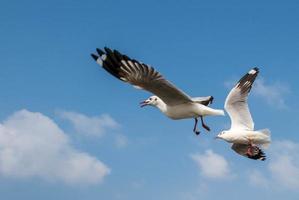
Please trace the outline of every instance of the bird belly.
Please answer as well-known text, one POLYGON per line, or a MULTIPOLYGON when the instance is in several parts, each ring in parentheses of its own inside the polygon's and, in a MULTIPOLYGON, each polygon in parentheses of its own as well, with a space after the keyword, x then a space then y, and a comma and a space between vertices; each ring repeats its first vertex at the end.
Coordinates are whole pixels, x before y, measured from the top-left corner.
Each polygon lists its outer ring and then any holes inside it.
POLYGON ((249 142, 249 140, 243 137, 239 137, 235 139, 234 139, 232 143, 244 144, 248 144, 249 142))
POLYGON ((183 105, 171 106, 173 107, 168 107, 167 112, 165 114, 170 118, 175 120, 182 119, 192 118, 199 117, 199 115, 194 112, 194 106, 191 104, 187 105, 185 104, 181 104, 183 105))
POLYGON ((230 137, 228 140, 228 142, 232 143, 243 144, 248 144, 249 142, 249 140, 245 137, 242 135, 237 135, 230 137))
POLYGON ((261 133, 256 131, 236 130, 238 131, 234 131, 228 132, 225 138, 226 141, 231 143, 244 144, 250 144, 250 143, 258 145, 261 144, 266 144, 270 142, 269 137, 268 137, 261 133))
POLYGON ((230 143, 243 144, 248 144, 249 142, 248 138, 247 138, 245 133, 242 131, 229 131, 222 136, 224 136, 223 139, 230 143))
POLYGON ((260 133, 256 131, 251 131, 251 132, 246 134, 246 138, 254 144, 265 144, 270 142, 268 137, 263 134, 260 133))

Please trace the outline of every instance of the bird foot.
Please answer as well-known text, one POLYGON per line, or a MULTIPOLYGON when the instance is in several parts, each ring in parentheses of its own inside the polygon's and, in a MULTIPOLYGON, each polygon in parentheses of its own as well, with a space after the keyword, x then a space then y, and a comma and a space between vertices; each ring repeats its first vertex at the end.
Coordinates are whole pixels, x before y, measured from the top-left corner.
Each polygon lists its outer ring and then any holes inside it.
POLYGON ((246 155, 250 157, 254 156, 253 155, 253 147, 254 146, 250 145, 247 150, 246 155))
POLYGON ((197 135, 200 135, 200 131, 196 130, 193 132, 197 135))
POLYGON ((254 155, 250 152, 252 151, 247 151, 246 154, 248 157, 252 157, 254 155))
POLYGON ((204 127, 207 131, 211 131, 211 130, 207 125, 203 124, 203 129, 204 127))

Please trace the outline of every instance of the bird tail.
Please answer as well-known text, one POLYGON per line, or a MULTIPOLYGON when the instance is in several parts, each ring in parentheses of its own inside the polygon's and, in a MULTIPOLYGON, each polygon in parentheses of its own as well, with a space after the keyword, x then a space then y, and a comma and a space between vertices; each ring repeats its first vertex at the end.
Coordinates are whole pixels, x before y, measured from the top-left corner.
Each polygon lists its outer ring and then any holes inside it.
POLYGON ((226 115, 225 114, 223 110, 219 109, 210 109, 209 111, 209 115, 222 116, 226 115))
POLYGON ((215 111, 217 111, 217 115, 225 116, 225 114, 223 110, 219 109, 217 110, 215 111))
POLYGON ((269 129, 264 129, 257 131, 264 135, 267 139, 266 140, 268 141, 261 146, 266 149, 267 148, 269 147, 271 140, 271 133, 269 129))

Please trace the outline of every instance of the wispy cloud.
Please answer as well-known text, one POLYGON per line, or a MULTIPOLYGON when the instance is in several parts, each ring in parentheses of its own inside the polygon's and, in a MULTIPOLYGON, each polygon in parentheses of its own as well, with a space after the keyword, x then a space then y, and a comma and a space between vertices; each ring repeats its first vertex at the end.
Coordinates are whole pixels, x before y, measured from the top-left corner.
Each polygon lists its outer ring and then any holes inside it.
POLYGON ((34 113, 26 110, 22 110, 15 113, 2 123, 0 123, 0 175, 10 177, 20 178, 33 177, 38 177, 46 180, 62 182, 69 184, 96 184, 101 182, 105 176, 109 174, 110 170, 106 165, 96 158, 84 152, 81 152, 71 146, 68 136, 48 117, 40 113, 34 113))
POLYGON ((248 175, 249 177, 249 181, 251 185, 259 187, 268 188, 270 183, 269 181, 260 171, 256 170, 251 170, 253 171, 250 171, 248 175))
POLYGON ((277 187, 281 189, 285 189, 298 190, 299 188, 299 154, 298 156, 299 148, 299 144, 288 140, 278 141, 274 142, 268 156, 271 156, 271 160, 270 160, 266 171, 262 173, 259 171, 253 171, 249 174, 249 178, 250 182, 254 185, 272 188, 277 187))
POLYGON ((270 163, 269 165, 269 169, 271 173, 274 180, 275 180, 283 186, 292 189, 299 189, 299 154, 298 156, 299 148, 299 144, 295 143, 291 141, 279 141, 274 144, 273 154, 273 158, 270 163))
POLYGON ((64 119, 69 121, 77 132, 81 134, 83 134, 91 136, 96 136, 100 137, 104 135, 107 131, 109 129, 114 129, 119 127, 119 125, 113 118, 106 114, 99 116, 88 116, 81 113, 75 112, 64 111, 61 111, 57 112, 60 117, 64 119))
MULTIPOLYGON (((271 83, 266 83, 265 79, 263 77, 259 77, 255 82, 253 86, 252 93, 254 96, 259 97, 264 100, 267 104, 278 109, 286 109, 287 105, 285 101, 286 97, 290 92, 290 88, 285 84, 281 82, 276 81, 270 84, 271 83)), ((229 89, 229 90, 232 89, 239 79, 235 78, 237 79, 234 79, 228 80, 224 82, 225 87, 229 89)))
POLYGON ((199 153, 195 154, 192 154, 191 157, 195 162, 200 169, 201 174, 203 177, 215 179, 221 179, 225 178, 230 177, 231 174, 229 165, 226 159, 222 156, 213 152, 212 150, 208 150, 203 153, 204 154, 199 153))
POLYGON ((284 84, 279 82, 275 82, 272 84, 266 84, 265 80, 262 78, 261 78, 257 80, 256 81, 253 91, 253 94, 264 99, 268 104, 275 107, 280 109, 284 109, 288 107, 287 106, 285 102, 285 95, 287 95, 290 91, 289 87, 288 86, 284 84))
POLYGON ((115 137, 115 143, 116 147, 121 148, 123 148, 127 146, 128 144, 128 138, 124 135, 120 134, 117 134, 115 137))

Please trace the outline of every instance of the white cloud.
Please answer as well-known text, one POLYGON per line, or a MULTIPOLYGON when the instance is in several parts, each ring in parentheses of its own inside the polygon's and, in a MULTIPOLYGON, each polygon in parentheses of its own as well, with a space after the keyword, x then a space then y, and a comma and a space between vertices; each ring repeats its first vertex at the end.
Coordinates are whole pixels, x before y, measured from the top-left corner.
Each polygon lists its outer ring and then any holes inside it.
POLYGON ((115 143, 116 147, 121 148, 123 148, 127 146, 128 145, 128 141, 127 137, 121 134, 117 134, 115 137, 115 143))
POLYGON ((299 189, 299 154, 298 156, 299 148, 299 144, 288 140, 278 141, 274 142, 268 152, 269 162, 267 169, 262 172, 254 170, 249 173, 249 180, 251 184, 260 187, 260 186, 264 187, 273 188, 297 190, 299 189))
POLYGON ((279 141, 274 143, 273 145, 274 147, 272 151, 272 157, 268 167, 274 180, 279 184, 287 188, 292 189, 299 189, 299 154, 298 156, 299 148, 299 144, 294 142, 285 140, 286 141, 279 141))
POLYGON ((87 135, 98 136, 99 137, 104 135, 108 128, 115 128, 119 127, 119 125, 113 118, 108 115, 105 114, 105 115, 90 117, 80 113, 75 112, 61 111, 62 112, 58 112, 59 116, 69 121, 73 126, 77 132, 83 134, 87 135))
POLYGON ((284 96, 290 92, 289 88, 285 85, 281 83, 277 82, 271 85, 272 84, 266 84, 264 80, 265 79, 259 78, 261 79, 257 79, 253 90, 253 94, 257 96, 262 97, 269 105, 274 106, 277 108, 282 109, 287 108, 284 96))
POLYGON ((255 186, 262 187, 266 188, 264 187, 269 187, 269 183, 270 184, 268 180, 260 171, 256 170, 252 170, 251 172, 250 170, 249 176, 249 180, 250 184, 254 185, 255 186))
POLYGON ((199 153, 191 155, 191 157, 196 163, 200 169, 201 175, 208 178, 218 179, 225 178, 229 177, 231 175, 228 163, 224 157, 220 155, 215 153, 211 150, 207 150, 203 155, 199 153))
MULTIPOLYGON (((285 84, 277 81, 271 84, 266 84, 264 78, 260 77, 255 82, 253 86, 252 92, 254 96, 262 98, 269 105, 279 109, 283 109, 287 108, 287 106, 285 102, 285 96, 289 94, 291 92, 290 91, 289 87, 285 84)), ((224 86, 229 89, 229 90, 233 88, 236 83, 237 83, 238 79, 232 79, 224 82, 224 86)))
POLYGON ((110 169, 104 164, 96 158, 86 153, 78 151, 70 145, 69 137, 48 117, 40 113, 34 113, 26 110, 22 110, 15 113, 6 120, 0 124, 0 175, 10 177, 21 178, 32 177, 36 177, 51 181, 58 181, 70 184, 93 184, 100 183, 106 175, 110 174, 110 169))

